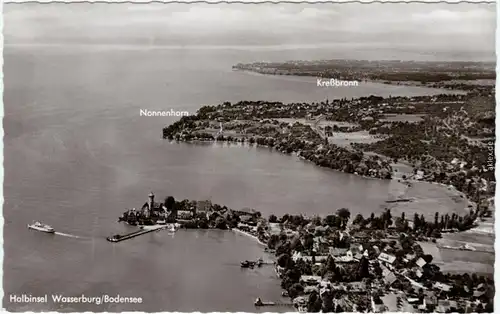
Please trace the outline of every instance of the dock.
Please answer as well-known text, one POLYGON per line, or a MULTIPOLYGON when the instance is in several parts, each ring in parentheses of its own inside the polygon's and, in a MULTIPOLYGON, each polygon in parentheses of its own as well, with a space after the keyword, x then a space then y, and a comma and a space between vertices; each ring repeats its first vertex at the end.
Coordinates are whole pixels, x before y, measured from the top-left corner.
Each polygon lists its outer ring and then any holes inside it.
POLYGON ((254 303, 254 304, 256 307, 265 306, 293 306, 293 304, 292 303, 278 302, 266 301, 262 301, 261 298, 257 298, 254 303))
POLYGON ((391 203, 406 202, 411 202, 414 200, 410 198, 406 198, 408 199, 403 199, 391 200, 387 200, 386 203, 391 203))
POLYGON ((122 235, 116 235, 109 237, 105 238, 110 242, 114 242, 113 243, 119 242, 133 238, 144 234, 165 229, 169 226, 165 225, 161 225, 163 226, 154 226, 146 228, 130 233, 122 235))

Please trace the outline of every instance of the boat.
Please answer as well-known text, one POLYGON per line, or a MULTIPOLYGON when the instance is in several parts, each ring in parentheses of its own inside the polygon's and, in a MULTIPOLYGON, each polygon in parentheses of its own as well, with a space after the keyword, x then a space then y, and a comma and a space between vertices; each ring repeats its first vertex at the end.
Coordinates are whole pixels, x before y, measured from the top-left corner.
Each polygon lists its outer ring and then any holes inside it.
POLYGON ((175 224, 174 224, 170 225, 170 226, 168 230, 171 232, 176 232, 177 230, 177 228, 175 224))
POLYGON ((50 226, 46 224, 44 224, 38 221, 37 221, 32 224, 28 224, 28 228, 31 229, 43 232, 50 233, 55 233, 55 229, 50 226))
POLYGON ((255 264, 255 262, 246 260, 242 262, 241 263, 241 267, 244 268, 254 268, 255 264))
POLYGON ((477 250, 476 249, 468 244, 465 244, 458 248, 460 250, 473 251, 477 250))
POLYGON ((262 258, 259 258, 255 263, 255 264, 257 267, 261 267, 262 266, 264 262, 262 258))

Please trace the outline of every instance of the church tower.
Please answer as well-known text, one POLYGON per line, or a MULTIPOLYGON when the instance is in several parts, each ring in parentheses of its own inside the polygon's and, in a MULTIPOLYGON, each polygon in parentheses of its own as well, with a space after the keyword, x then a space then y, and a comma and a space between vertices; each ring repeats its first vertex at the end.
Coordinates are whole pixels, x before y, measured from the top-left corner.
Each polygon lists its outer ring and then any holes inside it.
POLYGON ((153 213, 154 209, 154 196, 153 192, 150 192, 149 197, 148 195, 149 199, 148 203, 149 207, 149 214, 151 215, 153 213))

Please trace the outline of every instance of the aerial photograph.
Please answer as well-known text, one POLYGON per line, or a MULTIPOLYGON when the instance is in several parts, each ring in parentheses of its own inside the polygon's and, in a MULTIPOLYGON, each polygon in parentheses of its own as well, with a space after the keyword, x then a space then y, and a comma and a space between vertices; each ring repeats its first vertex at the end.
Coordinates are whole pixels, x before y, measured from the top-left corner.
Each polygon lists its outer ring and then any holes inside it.
POLYGON ((3 308, 10 312, 319 312, 494 313, 495 220, 495 50, 496 4, 402 3, 231 4, 183 3, 31 3, 3 4, 4 199, 3 212, 3 308))

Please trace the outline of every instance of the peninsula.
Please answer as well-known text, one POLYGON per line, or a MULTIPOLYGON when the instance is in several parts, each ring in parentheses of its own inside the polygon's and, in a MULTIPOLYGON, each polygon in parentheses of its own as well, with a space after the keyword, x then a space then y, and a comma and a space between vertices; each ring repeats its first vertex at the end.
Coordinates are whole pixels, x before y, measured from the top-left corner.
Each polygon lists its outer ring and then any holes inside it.
MULTIPOLYGON (((265 251, 274 253, 276 274, 281 280, 281 286, 299 311, 318 312, 382 312, 387 311, 398 312, 492 312, 493 307, 494 285, 491 278, 473 273, 453 274, 441 271, 439 266, 433 263, 434 255, 426 253, 422 247, 427 241, 436 243, 444 233, 461 231, 474 227, 479 218, 479 209, 462 216, 436 213, 433 220, 428 220, 422 215, 393 217, 389 208, 378 216, 373 213, 367 218, 358 213, 354 218, 346 207, 324 217, 296 215, 285 215, 279 218, 274 215, 264 218, 260 212, 248 208, 236 210, 206 201, 177 201, 171 195, 152 212, 145 206, 132 217, 129 211, 121 219, 129 222, 155 220, 166 215, 171 222, 176 222, 185 228, 202 228, 233 229, 252 236, 265 246, 265 251)), ((475 250, 472 246, 463 250, 475 250)))

